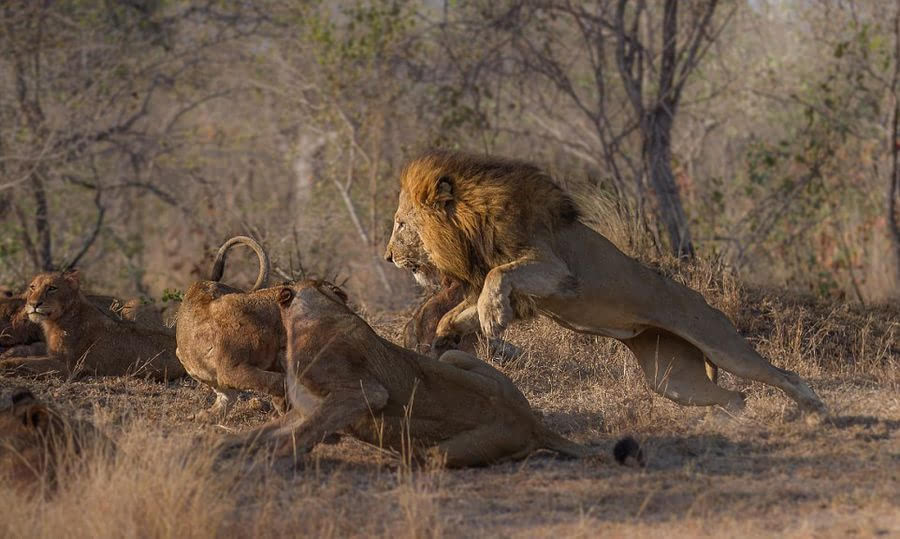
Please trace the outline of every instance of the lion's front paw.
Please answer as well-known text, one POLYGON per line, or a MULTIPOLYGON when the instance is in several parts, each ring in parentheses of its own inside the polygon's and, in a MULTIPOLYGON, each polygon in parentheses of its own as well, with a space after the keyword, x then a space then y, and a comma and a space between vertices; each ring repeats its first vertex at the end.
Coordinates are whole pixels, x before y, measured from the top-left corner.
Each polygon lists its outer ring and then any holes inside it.
POLYGON ((437 359, 446 351, 458 349, 459 344, 461 340, 461 336, 457 334, 448 334, 444 335, 440 335, 435 338, 428 353, 428 356, 437 359))
POLYGON ((480 295, 477 307, 481 328, 486 337, 497 337, 513 319, 513 311, 508 296, 500 293, 490 293, 486 291, 480 295))

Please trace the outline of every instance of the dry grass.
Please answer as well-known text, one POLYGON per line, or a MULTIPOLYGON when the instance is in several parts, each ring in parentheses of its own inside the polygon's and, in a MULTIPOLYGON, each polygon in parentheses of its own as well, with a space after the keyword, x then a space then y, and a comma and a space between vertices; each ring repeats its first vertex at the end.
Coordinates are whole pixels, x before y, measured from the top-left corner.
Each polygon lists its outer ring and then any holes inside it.
MULTIPOLYGON (((900 344, 900 314, 889 309, 861 309, 817 303, 775 292, 746 291, 714 265, 702 264, 675 273, 735 320, 743 333, 773 362, 807 376, 834 412, 832 421, 815 428, 796 420, 792 403, 778 391, 725 376, 722 383, 740 387, 749 394, 747 411, 732 419, 712 410, 680 407, 651 393, 625 349, 614 341, 571 333, 543 320, 517 325, 506 336, 527 350, 525 357, 502 365, 554 428, 573 438, 609 446, 622 433, 634 434, 644 445, 650 461, 646 470, 636 470, 593 461, 562 461, 538 454, 525 462, 459 471, 411 469, 353 440, 318 447, 303 469, 288 469, 265 458, 215 463, 212 446, 225 430, 243 430, 269 418, 268 405, 246 394, 225 426, 200 426, 187 419, 192 412, 208 404, 212 395, 191 382, 162 385, 131 378, 90 379, 82 381, 0 379, 0 390, 23 383, 69 412, 90 417, 119 443, 120 451, 111 462, 85 455, 82 473, 62 477, 56 494, 26 498, 0 485, 0 536, 26 537, 169 536, 175 537, 308 535, 319 536, 595 536, 599 534, 690 536, 824 536, 900 534, 900 344)), ((371 316, 385 335, 397 332, 396 319, 371 316)), ((659 270, 673 275, 673 267, 662 260, 659 270)))

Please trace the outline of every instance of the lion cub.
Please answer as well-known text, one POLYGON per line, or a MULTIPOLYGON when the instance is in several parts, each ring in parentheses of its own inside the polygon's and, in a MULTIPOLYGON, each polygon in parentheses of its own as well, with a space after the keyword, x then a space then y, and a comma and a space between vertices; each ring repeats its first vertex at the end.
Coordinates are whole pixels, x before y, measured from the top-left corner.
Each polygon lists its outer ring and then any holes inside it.
POLYGON ((63 272, 41 273, 33 279, 25 295, 25 312, 31 321, 40 324, 46 346, 46 355, 0 359, 0 371, 21 371, 33 373, 57 372, 67 376, 82 373, 106 376, 116 376, 128 374, 147 375, 158 380, 170 380, 184 375, 184 370, 175 357, 175 339, 171 331, 145 327, 133 322, 120 319, 99 309, 88 301, 80 292, 80 277, 76 269, 63 272))
POLYGON ((17 388, 0 397, 0 483, 11 483, 19 488, 30 488, 41 482, 52 486, 58 476, 59 466, 71 465, 71 457, 89 450, 113 451, 114 444, 90 423, 65 417, 54 408, 39 401, 27 388, 17 388))
MULTIPOLYGON (((329 434, 342 430, 367 443, 400 451, 409 448, 414 454, 451 467, 476 466, 523 458, 542 448, 573 457, 597 455, 600 451, 570 441, 553 432, 536 419, 526 398, 505 375, 469 354, 450 350, 438 361, 400 347, 384 339, 346 305, 346 294, 336 286, 323 281, 305 281, 281 289, 278 297, 287 337, 286 371, 288 397, 293 407, 286 415, 241 437, 237 445, 274 442, 281 457, 306 453, 329 434)), ((638 451, 636 444, 627 446, 628 451, 638 451)))
POLYGON ((213 388, 216 394, 216 401, 210 409, 194 416, 199 419, 223 419, 227 413, 229 404, 238 390, 254 390, 270 395, 277 409, 284 412, 284 378, 282 362, 285 340, 277 303, 278 288, 260 289, 268 280, 269 264, 268 257, 257 242, 249 237, 237 236, 229 240, 219 249, 213 267, 211 280, 194 282, 186 293, 176 319, 177 356, 189 374, 195 379, 213 388), (251 291, 245 292, 218 282, 223 276, 226 255, 231 246, 244 244, 256 252, 260 265, 257 281, 251 291))

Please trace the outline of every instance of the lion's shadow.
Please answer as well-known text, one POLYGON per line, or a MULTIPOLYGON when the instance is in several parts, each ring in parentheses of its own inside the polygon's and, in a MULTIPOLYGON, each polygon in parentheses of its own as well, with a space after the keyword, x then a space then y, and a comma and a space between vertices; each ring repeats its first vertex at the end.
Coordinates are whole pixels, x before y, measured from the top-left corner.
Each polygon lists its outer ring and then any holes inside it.
MULTIPOLYGON (((668 432, 655 435, 636 435, 647 457, 647 471, 660 471, 682 469, 688 466, 695 470, 711 475, 724 474, 730 475, 770 469, 776 467, 794 468, 821 465, 822 455, 808 455, 786 456, 778 452, 791 445, 792 441, 778 439, 776 434, 763 431, 760 440, 740 440, 729 437, 727 431, 732 427, 724 426, 721 432, 679 434, 678 432, 668 432)), ((857 429, 856 437, 871 440, 888 439, 895 430, 900 429, 900 421, 864 415, 829 416, 819 428, 839 430, 857 429)), ((543 415, 543 421, 564 436, 578 438, 577 433, 587 425, 602 425, 602 418, 595 413, 581 412, 548 412, 543 415)), ((611 447, 620 436, 610 435, 595 443, 611 447)), ((806 429, 798 419, 797 429, 806 429)))

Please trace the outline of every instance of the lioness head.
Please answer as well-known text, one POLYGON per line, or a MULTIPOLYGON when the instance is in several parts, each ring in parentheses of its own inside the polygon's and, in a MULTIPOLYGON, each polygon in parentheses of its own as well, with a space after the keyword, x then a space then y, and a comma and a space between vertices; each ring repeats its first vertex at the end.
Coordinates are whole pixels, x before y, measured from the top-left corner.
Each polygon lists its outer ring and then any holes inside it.
POLYGON ((45 319, 56 320, 73 304, 77 302, 80 288, 79 276, 77 270, 70 270, 65 272, 52 272, 39 274, 33 279, 24 295, 25 303, 25 311, 29 319, 34 322, 40 322, 45 319))
POLYGON ((341 311, 348 310, 347 304, 348 296, 341 288, 328 281, 307 279, 296 283, 292 286, 283 286, 279 292, 278 303, 283 310, 292 309, 305 316, 310 316, 314 317, 332 312, 337 308, 341 311))

